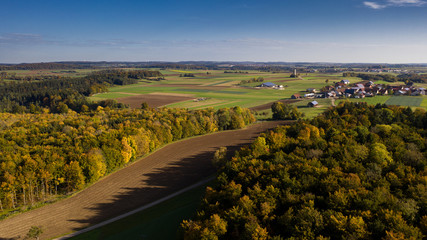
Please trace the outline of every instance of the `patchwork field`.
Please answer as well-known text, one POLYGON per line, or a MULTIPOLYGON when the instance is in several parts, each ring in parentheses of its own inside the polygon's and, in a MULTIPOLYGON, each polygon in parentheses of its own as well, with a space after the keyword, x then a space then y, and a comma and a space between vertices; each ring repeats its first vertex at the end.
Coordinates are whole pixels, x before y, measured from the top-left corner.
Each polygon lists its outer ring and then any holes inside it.
MULTIPOLYGON (((165 80, 151 83, 141 82, 137 84, 110 88, 108 93, 98 94, 91 97, 92 100, 115 99, 119 102, 130 104, 131 107, 140 107, 142 102, 147 102, 150 107, 156 107, 160 106, 196 109, 209 107, 220 108, 238 106, 252 108, 255 110, 264 110, 269 109, 272 103, 279 100, 283 101, 288 100, 292 94, 297 93, 303 94, 307 87, 315 87, 320 88, 325 85, 324 79, 319 79, 313 76, 309 79, 297 79, 289 77, 290 73, 273 73, 253 71, 248 71, 248 73, 224 73, 224 71, 215 71, 209 70, 209 74, 205 71, 191 71, 161 70, 165 76, 165 80), (264 78, 264 82, 270 81, 278 84, 285 85, 285 90, 280 90, 254 87, 260 84, 259 82, 239 85, 242 80, 248 80, 260 77, 264 78), (179 77, 183 73, 192 73, 196 77, 179 77), (186 97, 177 97, 177 93, 186 97), (201 102, 197 99, 203 99, 201 102)), ((337 75, 336 80, 340 79, 337 75)))
MULTIPOLYGON (((316 108, 306 108, 307 103, 313 100, 291 101, 290 97, 295 94, 305 95, 307 88, 314 88, 319 90, 326 85, 331 85, 342 80, 342 74, 309 73, 303 74, 298 78, 290 78, 290 73, 277 73, 254 71, 250 71, 243 73, 225 73, 219 70, 188 70, 184 71, 174 70, 160 70, 165 75, 165 80, 153 82, 141 82, 137 84, 110 88, 108 93, 97 94, 91 97, 92 100, 115 99, 120 102, 128 104, 132 107, 140 107, 143 102, 147 102, 150 107, 160 107, 158 106, 198 109, 210 107, 218 109, 219 108, 239 106, 249 108, 258 111, 268 112, 272 103, 276 101, 284 101, 295 105, 309 117, 313 117, 332 105, 331 100, 315 99, 321 102, 316 108), (252 82, 241 84, 241 82, 263 77, 264 82, 272 82, 278 85, 283 85, 285 89, 281 90, 266 88, 259 88, 260 82, 252 82), (191 73, 195 77, 181 77, 180 74, 191 73)), ((404 99, 393 96, 377 96, 372 98, 358 99, 347 99, 345 100, 358 102, 362 101, 371 104, 383 103, 425 108, 427 106, 426 99, 421 97, 409 97, 404 99)), ((353 83, 361 81, 361 79, 354 77, 346 78, 353 83)), ((337 99, 335 104, 340 103, 343 99, 337 99)), ((417 85, 424 87, 422 83, 417 85)))

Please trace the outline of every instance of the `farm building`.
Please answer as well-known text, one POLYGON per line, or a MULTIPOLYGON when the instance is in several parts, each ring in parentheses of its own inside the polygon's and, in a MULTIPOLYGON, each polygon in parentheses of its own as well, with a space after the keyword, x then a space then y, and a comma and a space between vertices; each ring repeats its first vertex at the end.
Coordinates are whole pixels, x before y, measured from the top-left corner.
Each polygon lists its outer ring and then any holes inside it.
POLYGON ((356 84, 356 87, 362 90, 366 89, 364 88, 366 87, 362 84, 356 84))
POLYGON ((350 89, 347 89, 346 88, 345 93, 353 95, 354 94, 356 93, 361 89, 357 88, 348 88, 350 89))
POLYGON ((300 94, 295 94, 291 96, 291 99, 298 99, 302 98, 300 94))
POLYGON ((310 102, 306 105, 309 107, 314 107, 318 105, 318 102, 317 101, 314 101, 310 102))
POLYGON ((375 86, 374 82, 370 81, 366 83, 365 82, 365 87, 367 87, 367 88, 375 86))
POLYGON ((341 80, 341 84, 342 83, 346 85, 350 84, 350 81, 346 79, 342 79, 344 80, 341 80))
POLYGON ((277 86, 277 85, 271 82, 264 82, 266 83, 262 83, 260 86, 260 87, 264 87, 273 88, 277 86))

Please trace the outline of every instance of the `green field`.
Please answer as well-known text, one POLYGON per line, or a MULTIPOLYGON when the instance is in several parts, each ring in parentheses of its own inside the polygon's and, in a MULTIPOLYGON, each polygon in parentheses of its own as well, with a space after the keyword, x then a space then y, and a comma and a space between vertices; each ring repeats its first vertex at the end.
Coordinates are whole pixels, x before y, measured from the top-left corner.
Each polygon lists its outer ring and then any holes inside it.
MULTIPOLYGON (((324 86, 331 85, 344 79, 341 73, 334 74, 326 73, 311 73, 303 74, 298 78, 289 78, 290 73, 277 73, 253 71, 248 71, 248 73, 225 73, 221 70, 188 70, 184 71, 178 70, 161 70, 166 80, 153 82, 141 81, 140 83, 126 86, 118 86, 110 88, 108 93, 103 93, 90 97, 93 101, 108 99, 115 99, 121 97, 143 94, 155 93, 170 94, 186 94, 184 95, 195 98, 206 98, 206 101, 195 102, 191 100, 169 104, 165 107, 179 108, 198 109, 210 107, 217 109, 221 108, 239 106, 249 108, 283 99, 289 99, 293 94, 297 93, 301 95, 305 94, 307 88, 315 88, 319 90, 324 86), (278 85, 284 85, 284 90, 279 90, 264 88, 257 88, 261 83, 255 82, 242 85, 238 84, 243 80, 248 80, 260 77, 264 78, 264 82, 272 82, 278 85), (196 77, 179 77, 183 73, 192 73, 196 77)), ((373 105, 381 103, 427 108, 427 102, 421 97, 416 97, 400 98, 396 96, 378 96, 374 97, 361 99, 347 99, 344 101, 359 102, 366 102, 373 105)), ((314 108, 306 108, 307 103, 312 100, 307 99, 297 103, 293 103, 310 118, 315 116, 331 106, 331 101, 327 99, 316 99, 320 103, 318 107, 314 108)), ((345 77, 353 83, 361 81, 361 79, 354 77, 345 77)), ((339 99, 334 103, 337 104, 345 100, 339 99)), ((420 87, 426 87, 422 84, 416 84, 420 87)), ((398 85, 402 83, 394 83, 398 85)))
POLYGON ((418 107, 426 109, 427 107, 427 99, 424 95, 424 97, 404 96, 377 96, 375 97, 369 97, 361 99, 353 99, 355 98, 348 99, 338 100, 337 99, 336 104, 338 104, 343 101, 358 102, 365 102, 371 105, 381 104, 394 105, 403 106, 418 107))
MULTIPOLYGON (((150 83, 142 82, 133 85, 121 86, 110 88, 108 93, 98 94, 90 98, 94 101, 108 99, 115 99, 120 97, 129 96, 128 94, 142 94, 157 93, 186 94, 195 98, 207 98, 211 101, 206 101, 196 104, 192 101, 187 101, 171 104, 166 107, 176 107, 193 109, 197 109, 209 107, 217 108, 232 107, 236 105, 249 108, 275 101, 282 99, 288 99, 292 95, 296 93, 304 94, 306 89, 310 87, 321 88, 325 85, 325 78, 314 75, 307 75, 307 79, 295 79, 289 77, 290 73, 274 73, 251 71, 242 74, 228 73, 216 70, 210 70, 208 75, 205 71, 198 70, 186 71, 184 73, 192 73, 196 76, 194 78, 178 77, 184 71, 170 70, 161 70, 165 76, 165 80, 150 83), (254 88, 261 83, 250 83, 242 86, 238 84, 243 80, 262 77, 267 81, 286 86, 284 90, 280 90, 261 88, 254 88)), ((330 79, 339 80, 339 76, 329 77, 330 79)))
POLYGON ((388 105, 410 106, 412 106, 419 107, 423 101, 423 99, 422 97, 404 96, 394 96, 390 98, 385 102, 388 105))
POLYGON ((177 239, 179 226, 182 221, 193 217, 204 193, 204 191, 207 185, 202 185, 202 186, 192 189, 173 198, 147 209, 125 218, 85 233, 79 235, 72 238, 74 240, 99 239, 111 240, 134 239, 154 239, 177 239))

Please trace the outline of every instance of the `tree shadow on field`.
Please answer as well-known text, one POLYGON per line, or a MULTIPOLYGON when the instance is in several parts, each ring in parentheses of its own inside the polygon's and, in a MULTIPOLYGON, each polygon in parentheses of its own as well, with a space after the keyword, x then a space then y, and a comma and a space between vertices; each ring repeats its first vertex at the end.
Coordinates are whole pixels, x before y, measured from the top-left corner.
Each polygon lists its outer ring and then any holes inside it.
MULTIPOLYGON (((215 147, 211 147, 206 151, 169 163, 164 167, 158 168, 153 171, 146 173, 142 173, 137 177, 142 177, 140 184, 141 187, 129 187, 121 188, 120 193, 116 193, 108 203, 99 203, 94 205, 88 209, 93 213, 91 217, 83 216, 79 219, 69 219, 70 222, 77 222, 87 226, 93 225, 131 211, 174 193, 184 188, 199 182, 213 175, 216 171, 212 164, 213 153, 219 148, 215 147)), ((238 149, 247 144, 235 144, 237 145, 227 146, 227 157, 231 158, 238 149)), ((242 138, 253 139, 265 130, 263 130, 249 136, 242 136, 242 138)), ((73 228, 75 232, 83 228, 73 228)))
MULTIPOLYGON (((71 219, 67 221, 82 223, 85 225, 93 225, 131 211, 135 209, 150 203, 174 193, 180 190, 203 180, 213 175, 216 171, 212 164, 212 160, 214 153, 218 148, 213 148, 207 151, 191 156, 169 164, 165 167, 159 168, 152 172, 143 174, 147 179, 141 181, 141 187, 128 188, 123 188, 121 193, 114 195, 113 200, 108 203, 100 203, 88 209, 95 213, 93 217, 78 219, 71 219)), ((227 157, 232 157, 236 151, 246 144, 242 144, 234 146, 227 146, 227 157)), ((75 232, 83 228, 74 228, 75 232)))

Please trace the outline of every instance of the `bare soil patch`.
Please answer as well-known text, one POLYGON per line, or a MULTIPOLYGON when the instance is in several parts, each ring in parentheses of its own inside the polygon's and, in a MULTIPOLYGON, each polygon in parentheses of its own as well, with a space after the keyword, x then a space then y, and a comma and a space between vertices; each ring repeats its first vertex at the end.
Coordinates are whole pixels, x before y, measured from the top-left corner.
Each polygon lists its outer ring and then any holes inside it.
POLYGON ((123 169, 112 174, 73 196, 67 199, 0 221, 0 239, 11 239, 25 236, 31 226, 42 226, 43 232, 41 239, 48 239, 76 231, 125 213, 159 199, 204 179, 216 171, 210 162, 214 152, 221 146, 227 146, 229 155, 242 146, 249 143, 262 132, 285 122, 271 121, 253 125, 245 129, 233 131, 227 131, 184 140, 168 145, 163 148, 123 169))
POLYGON ((301 101, 302 100, 292 99, 284 99, 286 100, 282 100, 276 101, 261 105, 250 108, 252 110, 256 111, 260 111, 270 109, 274 102, 281 102, 285 104, 289 104, 301 101))
POLYGON ((140 108, 142 103, 145 102, 149 105, 148 106, 153 108, 162 106, 177 102, 185 101, 188 100, 193 99, 193 97, 185 96, 178 96, 174 94, 172 95, 147 94, 143 94, 145 95, 138 95, 126 97, 116 98, 117 102, 127 104, 132 108, 140 108))

